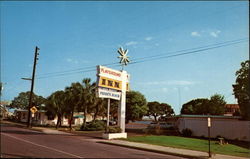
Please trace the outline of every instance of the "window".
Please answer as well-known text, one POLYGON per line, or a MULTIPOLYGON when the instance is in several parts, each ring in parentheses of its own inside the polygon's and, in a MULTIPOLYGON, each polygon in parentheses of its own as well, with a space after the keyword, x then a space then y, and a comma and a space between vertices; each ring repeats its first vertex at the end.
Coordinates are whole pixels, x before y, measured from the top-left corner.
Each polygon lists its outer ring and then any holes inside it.
POLYGON ((48 116, 48 120, 54 120, 54 116, 50 115, 48 116))
POLYGON ((23 113, 23 118, 21 119, 25 119, 26 117, 26 113, 23 113))

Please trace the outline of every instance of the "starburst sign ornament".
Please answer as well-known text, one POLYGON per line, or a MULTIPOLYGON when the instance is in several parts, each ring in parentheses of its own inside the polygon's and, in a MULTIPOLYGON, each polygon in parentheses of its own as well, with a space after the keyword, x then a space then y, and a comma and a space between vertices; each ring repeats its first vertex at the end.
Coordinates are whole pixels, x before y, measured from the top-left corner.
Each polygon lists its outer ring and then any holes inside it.
POLYGON ((120 63, 122 64, 122 68, 125 64, 126 65, 130 62, 129 57, 128 55, 127 57, 128 50, 126 49, 127 50, 122 50, 124 49, 120 47, 118 50, 118 53, 121 55, 117 57, 120 58, 120 63))

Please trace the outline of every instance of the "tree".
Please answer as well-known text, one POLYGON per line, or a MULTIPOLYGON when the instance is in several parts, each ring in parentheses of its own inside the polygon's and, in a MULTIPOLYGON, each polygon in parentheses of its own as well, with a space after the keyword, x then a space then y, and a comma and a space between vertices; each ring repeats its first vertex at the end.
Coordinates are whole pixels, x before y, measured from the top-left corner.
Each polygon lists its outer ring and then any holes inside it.
POLYGON ((127 92, 126 97, 126 122, 128 123, 129 120, 133 120, 132 121, 141 119, 144 115, 146 115, 148 110, 147 103, 146 98, 145 100, 144 94, 143 96, 140 92, 134 91, 129 91, 131 92, 127 92))
POLYGON ((183 105, 181 110, 181 114, 207 114, 207 109, 209 101, 208 99, 202 98, 200 99, 195 99, 188 102, 184 104, 183 105))
POLYGON ((212 96, 211 95, 210 99, 203 98, 197 99, 192 100, 188 102, 183 105, 181 110, 181 114, 194 114, 198 115, 203 114, 220 115, 224 114, 225 108, 226 107, 224 107, 226 103, 224 99, 224 96, 217 94, 216 94, 212 96))
POLYGON ((95 83, 91 83, 91 79, 89 78, 85 78, 84 80, 83 78, 82 85, 82 91, 80 95, 80 102, 78 106, 78 111, 83 111, 84 113, 84 121, 83 126, 85 129, 86 125, 86 117, 89 112, 88 113, 88 109, 90 109, 94 106, 95 100, 95 95, 94 91, 96 83, 95 85, 95 83))
POLYGON ((241 63, 241 68, 237 71, 236 72, 236 80, 235 84, 231 85, 233 86, 234 95, 238 102, 240 108, 240 112, 243 118, 247 120, 250 120, 250 97, 249 76, 250 72, 249 65, 249 60, 246 61, 241 63))
MULTIPOLYGON (((19 95, 13 99, 10 105, 10 108, 27 109, 27 108, 29 105, 29 103, 30 91, 26 91, 28 92, 23 92, 19 93, 19 95)), ((37 95, 33 93, 32 103, 34 103, 35 107, 36 105, 38 109, 43 109, 43 105, 46 103, 46 99, 44 97, 40 96, 37 95)))
POLYGON ((95 97, 94 102, 94 104, 92 108, 92 112, 94 113, 93 118, 94 122, 96 120, 97 116, 106 116, 106 110, 107 104, 106 100, 99 98, 95 97))
POLYGON ((152 102, 148 102, 147 107, 148 105, 148 115, 150 115, 154 116, 154 120, 157 121, 157 117, 159 116, 163 117, 164 116, 172 116, 170 115, 174 114, 174 112, 170 105, 169 105, 165 103, 160 103, 156 101, 152 102))
POLYGON ((210 99, 207 112, 210 114, 215 115, 221 115, 225 113, 225 107, 226 103, 224 97, 224 96, 217 94, 216 94, 212 96, 211 95, 210 99))
POLYGON ((162 112, 161 117, 162 117, 166 116, 164 117, 168 116, 167 117, 172 115, 175 114, 174 111, 170 105, 166 103, 161 103, 160 106, 160 108, 162 112))
POLYGON ((153 116, 155 121, 157 121, 157 117, 162 113, 160 109, 160 103, 155 101, 153 102, 148 102, 147 107, 148 105, 148 113, 149 117, 151 114, 153 116))
POLYGON ((76 83, 72 83, 70 87, 66 87, 65 90, 65 98, 64 102, 66 102, 63 104, 67 105, 67 109, 66 110, 67 114, 69 114, 68 119, 69 117, 69 127, 71 131, 72 129, 72 124, 74 116, 74 113, 78 106, 79 105, 82 92, 82 87, 80 83, 78 82, 76 83))
POLYGON ((65 92, 63 91, 57 91, 53 93, 47 98, 46 107, 47 112, 45 113, 49 116, 53 116, 53 117, 57 116, 58 118, 56 126, 57 129, 60 125, 61 126, 62 117, 68 115, 66 114, 67 110, 67 105, 65 103, 65 92))

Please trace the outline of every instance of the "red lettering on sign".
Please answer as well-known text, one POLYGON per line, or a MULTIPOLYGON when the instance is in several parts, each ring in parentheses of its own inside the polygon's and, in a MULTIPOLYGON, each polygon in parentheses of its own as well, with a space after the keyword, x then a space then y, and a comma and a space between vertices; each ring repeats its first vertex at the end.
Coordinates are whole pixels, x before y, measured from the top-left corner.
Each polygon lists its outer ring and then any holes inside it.
POLYGON ((121 77, 121 73, 119 73, 109 70, 107 70, 103 68, 102 67, 100 71, 103 73, 104 73, 116 76, 121 77))

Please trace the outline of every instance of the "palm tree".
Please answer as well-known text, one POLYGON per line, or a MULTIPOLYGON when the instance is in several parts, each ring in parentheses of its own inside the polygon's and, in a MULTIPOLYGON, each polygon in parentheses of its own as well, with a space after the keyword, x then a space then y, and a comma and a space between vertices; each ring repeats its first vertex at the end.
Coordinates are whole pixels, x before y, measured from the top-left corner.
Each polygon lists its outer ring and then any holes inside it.
POLYGON ((93 120, 95 121, 97 117, 97 115, 103 116, 107 115, 105 113, 107 109, 106 109, 105 105, 106 107, 107 103, 104 99, 100 99, 98 98, 94 101, 96 101, 94 107, 95 111, 94 109, 94 115, 93 120))
POLYGON ((53 93, 48 97, 48 99, 46 104, 47 114, 49 114, 55 116, 59 117, 58 118, 56 126, 56 130, 59 126, 61 126, 62 117, 65 115, 66 111, 65 98, 64 91, 57 91, 53 93))
POLYGON ((66 99, 66 103, 68 106, 67 112, 70 114, 69 121, 69 126, 70 130, 72 130, 72 126, 73 116, 76 109, 81 102, 82 98, 81 100, 82 93, 83 95, 83 90, 82 85, 78 82, 76 83, 72 83, 70 87, 66 87, 65 90, 66 99))
POLYGON ((95 95, 94 91, 95 87, 95 83, 92 83, 91 85, 91 79, 89 78, 84 78, 82 82, 82 86, 83 90, 81 96, 81 102, 78 106, 78 109, 84 112, 84 120, 83 127, 86 127, 86 118, 88 113, 88 109, 89 109, 94 106, 95 100, 95 95))

